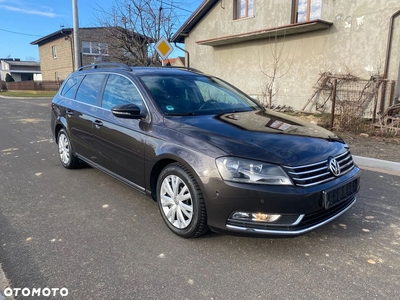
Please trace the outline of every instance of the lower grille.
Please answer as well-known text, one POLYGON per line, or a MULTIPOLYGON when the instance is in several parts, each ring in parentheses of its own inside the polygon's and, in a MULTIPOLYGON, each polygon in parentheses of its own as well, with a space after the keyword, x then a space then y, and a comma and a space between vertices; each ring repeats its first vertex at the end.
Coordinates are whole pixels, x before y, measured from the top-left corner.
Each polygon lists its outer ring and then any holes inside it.
POLYGON ((356 197, 355 195, 327 209, 321 209, 312 213, 305 215, 301 221, 301 222, 294 226, 280 226, 264 224, 257 222, 247 222, 229 219, 227 221, 227 227, 232 230, 257 233, 261 234, 272 235, 291 236, 295 236, 306 233, 327 223, 333 220, 341 215, 351 208, 356 201, 356 197))

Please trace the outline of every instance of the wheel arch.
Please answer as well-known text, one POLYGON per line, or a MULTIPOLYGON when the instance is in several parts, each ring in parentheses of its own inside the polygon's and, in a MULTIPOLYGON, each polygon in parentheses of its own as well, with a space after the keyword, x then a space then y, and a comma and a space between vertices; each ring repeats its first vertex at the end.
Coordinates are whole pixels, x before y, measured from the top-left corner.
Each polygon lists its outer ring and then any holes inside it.
POLYGON ((192 156, 192 160, 188 161, 179 156, 172 154, 165 154, 160 156, 157 161, 154 165, 151 170, 150 177, 150 188, 151 196, 154 201, 157 201, 156 198, 157 181, 160 174, 165 167, 171 164, 176 163, 180 164, 188 170, 192 175, 196 181, 200 188, 200 189, 204 195, 204 190, 201 178, 198 171, 192 166, 196 164, 197 158, 192 156))

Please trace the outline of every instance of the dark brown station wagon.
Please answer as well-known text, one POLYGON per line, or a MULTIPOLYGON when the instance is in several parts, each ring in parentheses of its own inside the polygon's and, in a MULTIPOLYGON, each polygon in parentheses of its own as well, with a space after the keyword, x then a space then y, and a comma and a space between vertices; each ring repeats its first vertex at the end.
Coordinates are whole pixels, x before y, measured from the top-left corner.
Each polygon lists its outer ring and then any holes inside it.
POLYGON ((153 198, 158 204, 161 215, 168 228, 181 237, 197 237, 209 230, 237 234, 269 236, 297 236, 308 232, 333 220, 349 210, 356 201, 356 195, 359 189, 359 168, 354 164, 348 145, 340 138, 331 132, 315 125, 264 108, 246 94, 220 79, 188 68, 146 67, 129 67, 125 65, 108 63, 86 66, 69 75, 52 101, 51 129, 58 147, 61 164, 66 168, 74 168, 84 162, 104 172, 153 198))

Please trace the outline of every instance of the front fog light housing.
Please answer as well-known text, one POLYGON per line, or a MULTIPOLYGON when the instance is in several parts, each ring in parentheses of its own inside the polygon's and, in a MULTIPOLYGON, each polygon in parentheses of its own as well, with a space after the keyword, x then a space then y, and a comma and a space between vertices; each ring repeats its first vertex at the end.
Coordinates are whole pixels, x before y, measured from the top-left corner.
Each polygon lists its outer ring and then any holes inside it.
POLYGON ((242 212, 236 212, 232 214, 232 219, 246 221, 262 222, 267 223, 271 223, 276 221, 280 219, 282 215, 278 214, 274 214, 262 213, 256 212, 258 213, 242 212))

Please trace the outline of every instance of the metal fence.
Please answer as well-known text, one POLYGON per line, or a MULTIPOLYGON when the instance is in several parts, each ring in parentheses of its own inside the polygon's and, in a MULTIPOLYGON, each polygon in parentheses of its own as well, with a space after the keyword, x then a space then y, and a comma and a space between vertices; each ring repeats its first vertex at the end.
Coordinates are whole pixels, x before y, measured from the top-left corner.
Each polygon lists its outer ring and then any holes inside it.
POLYGON ((7 82, 6 85, 8 90, 36 90, 34 91, 41 90, 45 90, 54 91, 58 90, 60 86, 62 83, 62 81, 57 82, 53 81, 20 81, 18 82, 7 82))
POLYGON ((393 104, 395 81, 383 79, 378 77, 372 77, 368 80, 361 79, 351 75, 337 76, 331 74, 323 73, 314 88, 314 92, 312 96, 303 108, 303 111, 314 106, 316 111, 327 112, 331 112, 331 120, 330 125, 332 128, 335 117, 342 119, 346 118, 350 120, 361 119, 365 118, 375 120, 383 111, 387 107, 393 104))

